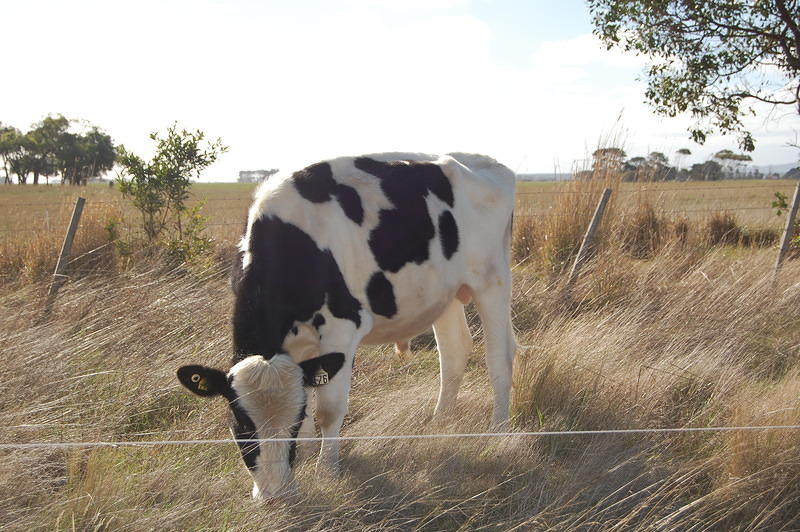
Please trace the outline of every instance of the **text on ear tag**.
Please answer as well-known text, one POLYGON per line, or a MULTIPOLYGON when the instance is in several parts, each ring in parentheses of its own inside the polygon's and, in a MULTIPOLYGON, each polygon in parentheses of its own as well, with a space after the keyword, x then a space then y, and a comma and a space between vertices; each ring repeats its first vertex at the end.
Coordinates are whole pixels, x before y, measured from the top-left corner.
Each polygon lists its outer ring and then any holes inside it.
POLYGON ((317 386, 327 384, 329 380, 329 375, 324 369, 320 368, 314 377, 314 385, 317 386))

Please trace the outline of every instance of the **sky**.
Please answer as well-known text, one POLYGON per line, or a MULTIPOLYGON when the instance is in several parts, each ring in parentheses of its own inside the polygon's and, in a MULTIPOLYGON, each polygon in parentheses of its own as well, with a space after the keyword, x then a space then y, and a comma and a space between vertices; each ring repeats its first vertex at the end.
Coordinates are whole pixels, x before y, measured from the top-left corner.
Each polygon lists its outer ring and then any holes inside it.
MULTIPOLYGON (((593 35, 589 12, 583 1, 515 0, 166 0, 160 1, 0 0, 0 27, 7 45, 0 81, 0 121, 24 130, 50 113, 95 123, 132 152, 148 157, 152 149, 151 132, 164 130, 173 123, 223 140, 230 150, 204 173, 203 180, 235 180, 239 170, 270 168, 293 170, 325 158, 385 151, 476 152, 490 155, 520 173, 568 172, 611 137, 631 156, 660 151, 671 157, 679 147, 692 150, 688 163, 704 161, 721 148, 738 149, 734 137, 713 136, 703 147, 688 140, 688 118, 657 118, 644 103, 643 58, 604 49, 593 35)), ((797 113, 770 113, 765 110, 747 122, 758 140, 753 163, 764 165, 797 162, 798 150, 787 146, 800 131, 797 113)))

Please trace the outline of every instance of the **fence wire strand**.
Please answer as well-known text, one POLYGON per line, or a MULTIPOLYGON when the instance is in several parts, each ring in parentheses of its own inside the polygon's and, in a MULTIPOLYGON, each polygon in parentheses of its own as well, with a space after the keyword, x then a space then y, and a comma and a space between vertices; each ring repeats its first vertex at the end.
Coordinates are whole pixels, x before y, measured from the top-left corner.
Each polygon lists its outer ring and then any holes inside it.
POLYGON ((235 439, 158 440, 124 441, 44 442, 0 443, 0 450, 34 449, 43 448, 142 447, 189 445, 210 445, 236 443, 270 443, 342 441, 388 441, 411 440, 454 439, 542 437, 557 437, 611 435, 691 433, 710 432, 800 430, 800 425, 752 425, 747 426, 682 427, 666 428, 603 429, 599 430, 507 432, 481 433, 450 433, 383 435, 360 435, 331 437, 235 439))

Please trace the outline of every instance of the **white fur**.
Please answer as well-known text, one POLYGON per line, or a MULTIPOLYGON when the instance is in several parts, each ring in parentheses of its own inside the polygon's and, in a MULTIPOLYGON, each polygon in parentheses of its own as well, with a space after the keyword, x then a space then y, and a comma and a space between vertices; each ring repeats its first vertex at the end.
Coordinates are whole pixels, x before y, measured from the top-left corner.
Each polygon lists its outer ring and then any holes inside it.
MULTIPOLYGON (((229 375, 233 375, 232 386, 237 394, 239 404, 249 415, 256 427, 259 439, 273 438, 286 438, 291 436, 289 429, 297 420, 305 401, 305 393, 302 383, 302 369, 286 355, 277 355, 268 360, 259 355, 247 357, 231 368, 229 375)), ((257 458, 255 471, 251 471, 254 481, 253 498, 268 498, 292 489, 294 485, 293 475, 289 464, 289 443, 281 442, 262 442, 259 446, 260 453, 257 458)))

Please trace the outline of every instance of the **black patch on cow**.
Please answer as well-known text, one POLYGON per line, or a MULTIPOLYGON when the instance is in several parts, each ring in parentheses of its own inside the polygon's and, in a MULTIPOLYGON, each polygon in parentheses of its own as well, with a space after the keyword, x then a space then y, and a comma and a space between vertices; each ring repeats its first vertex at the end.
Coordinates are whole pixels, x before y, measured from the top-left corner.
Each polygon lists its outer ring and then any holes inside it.
POLYGON ((235 255, 231 267, 230 275, 229 279, 231 288, 235 294, 236 293, 243 277, 243 267, 242 269, 244 253, 243 251, 238 251, 235 255))
POLYGON ((439 217, 438 223, 440 240, 441 240, 442 250, 445 258, 450 259, 458 249, 459 239, 457 224, 451 212, 448 210, 442 213, 439 217))
POLYGON ((268 359, 280 351, 285 337, 296 322, 308 322, 325 303, 334 317, 352 321, 359 328, 361 324, 360 314, 361 304, 351 294, 330 250, 320 250, 312 238, 298 227, 274 217, 262 216, 252 224, 249 246, 252 259, 242 278, 235 299, 233 317, 234 363, 253 354, 260 354, 268 359))
POLYGON ((244 462, 246 466, 250 471, 256 469, 256 460, 260 453, 260 449, 258 441, 258 435, 254 423, 244 409, 239 405, 237 395, 230 384, 232 380, 232 375, 228 380, 231 394, 228 398, 232 414, 230 425, 244 462), (248 440, 257 440, 255 441, 246 441, 248 440))
POLYGON ((333 192, 345 214, 356 223, 360 225, 363 224, 364 212, 361 199, 356 190, 349 186, 339 184, 333 192))
POLYGON ((312 323, 312 325, 317 331, 320 327, 326 323, 326 321, 323 315, 318 313, 314 316, 312 323))
POLYGON ((324 370, 327 374, 327 379, 330 380, 335 376, 344 364, 345 357, 343 353, 337 352, 333 352, 311 359, 304 361, 299 364, 303 372, 304 386, 316 386, 321 385, 314 381, 320 370, 324 370))
POLYGON ((454 201, 453 191, 450 182, 437 164, 422 162, 382 162, 362 156, 354 161, 355 167, 378 178, 384 193, 393 204, 392 208, 379 210, 379 224, 370 232, 369 245, 379 266, 383 271, 396 272, 409 263, 421 264, 429 259, 429 244, 435 235, 435 228, 428 211, 425 199, 431 192, 452 208, 454 201))
POLYGON ((369 303, 371 308, 374 313, 390 318, 397 313, 397 309, 395 297, 392 284, 386 277, 383 272, 378 271, 371 276, 366 289, 369 303))
POLYGON ((314 203, 325 203, 335 197, 348 218, 361 226, 363 220, 364 212, 360 197, 355 189, 349 186, 338 183, 334 180, 330 164, 325 162, 321 162, 310 166, 293 174, 292 179, 295 186, 302 197, 314 203))

